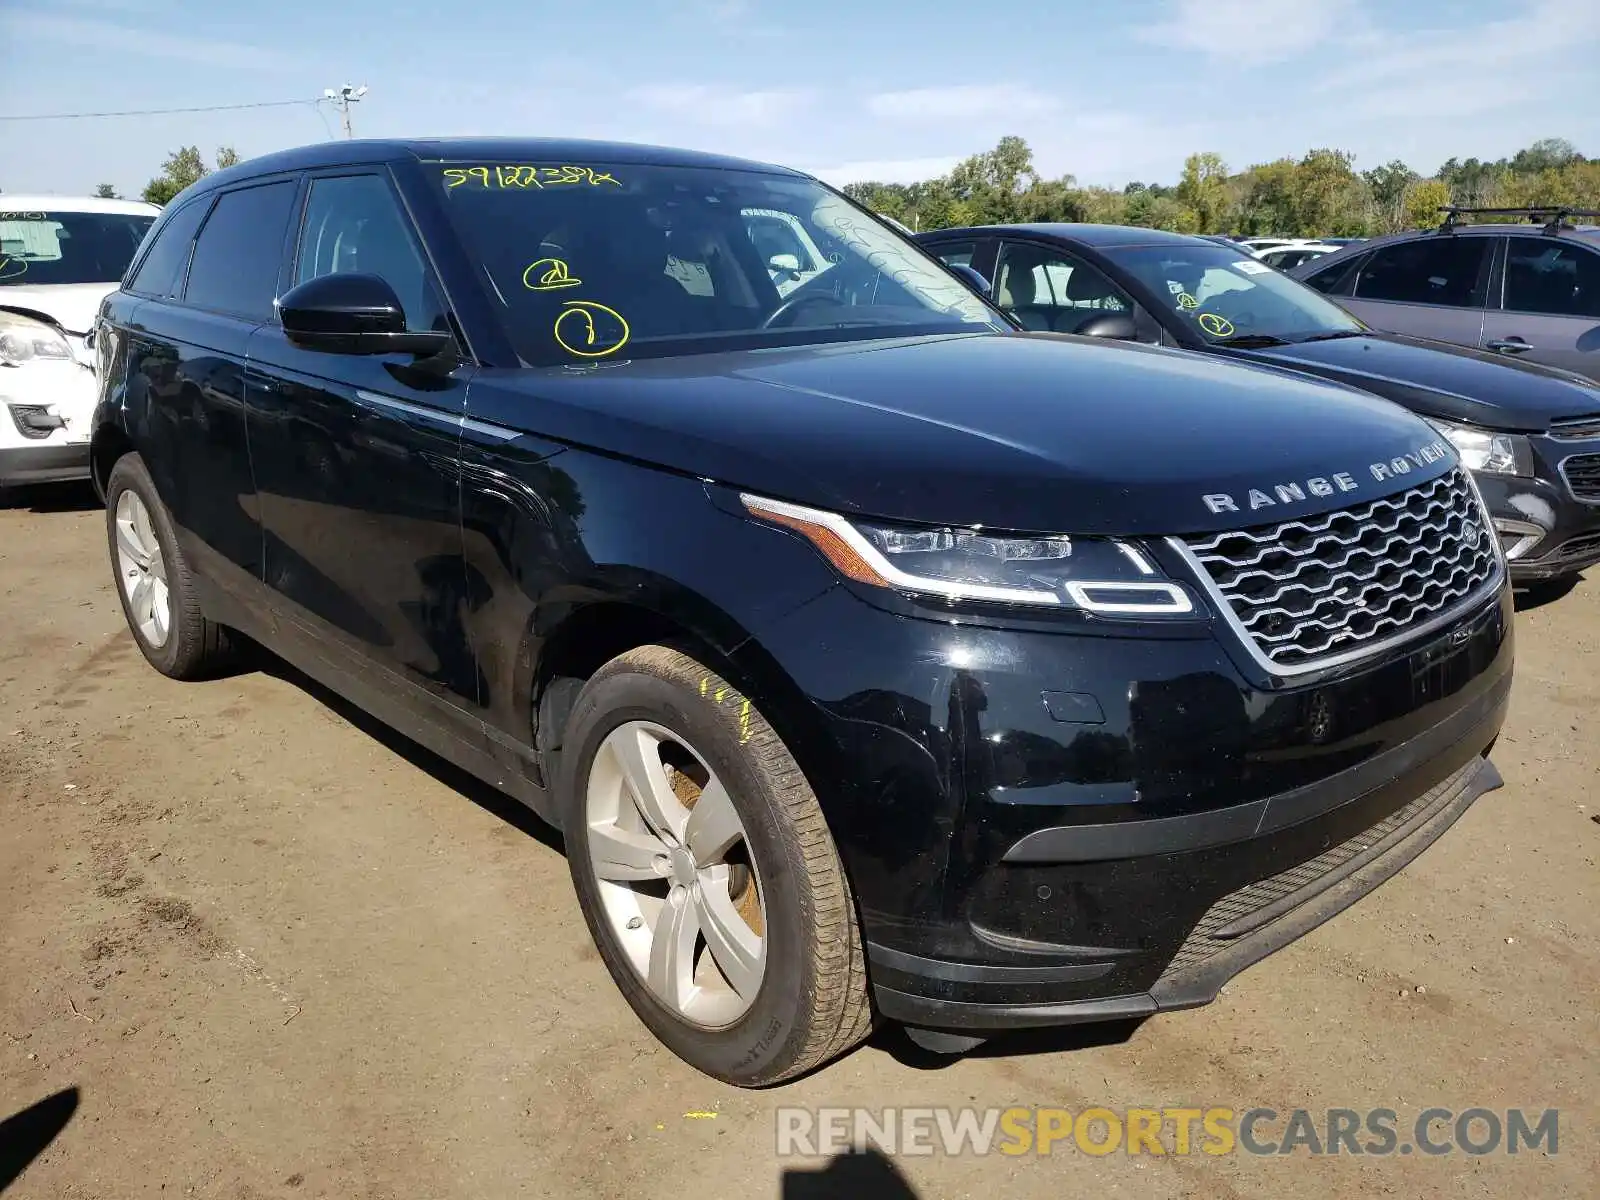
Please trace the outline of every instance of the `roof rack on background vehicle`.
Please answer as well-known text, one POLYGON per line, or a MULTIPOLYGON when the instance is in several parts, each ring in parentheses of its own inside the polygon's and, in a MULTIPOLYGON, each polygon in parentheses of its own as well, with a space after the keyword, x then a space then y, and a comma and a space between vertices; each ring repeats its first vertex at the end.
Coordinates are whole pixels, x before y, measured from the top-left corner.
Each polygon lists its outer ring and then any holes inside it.
POLYGON ((1459 223, 1458 218, 1465 215, 1484 216, 1512 216, 1525 217, 1531 224, 1544 220, 1544 233, 1555 233, 1575 227, 1565 224, 1567 217, 1600 217, 1600 210, 1579 209, 1568 206, 1503 207, 1477 207, 1441 206, 1438 211, 1446 214, 1438 232, 1449 232, 1459 223))

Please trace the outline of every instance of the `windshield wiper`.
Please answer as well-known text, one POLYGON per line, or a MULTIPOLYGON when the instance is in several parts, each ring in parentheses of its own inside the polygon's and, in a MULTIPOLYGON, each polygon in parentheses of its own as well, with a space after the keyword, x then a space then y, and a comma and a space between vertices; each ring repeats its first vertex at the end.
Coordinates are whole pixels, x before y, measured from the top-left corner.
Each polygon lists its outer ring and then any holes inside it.
POLYGON ((1261 334, 1248 334, 1227 338, 1213 344, 1225 347, 1246 349, 1275 347, 1290 344, 1284 339, 1273 335, 1261 334))
POLYGON ((1299 339, 1300 343, 1305 343, 1348 338, 1364 336, 1365 331, 1357 330, 1342 330, 1315 334, 1299 339))

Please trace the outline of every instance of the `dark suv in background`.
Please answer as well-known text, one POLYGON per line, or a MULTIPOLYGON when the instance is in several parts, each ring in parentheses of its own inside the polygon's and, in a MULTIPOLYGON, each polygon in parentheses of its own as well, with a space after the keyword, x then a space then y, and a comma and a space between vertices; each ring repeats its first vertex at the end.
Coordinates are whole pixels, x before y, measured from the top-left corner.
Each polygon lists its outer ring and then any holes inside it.
POLYGON ((1390 399, 1424 416, 1452 441, 1479 480, 1516 579, 1530 581, 1570 577, 1600 560, 1600 384, 1569 372, 1419 337, 1376 331, 1296 280, 1211 239, 1140 228, 1086 224, 1042 224, 941 230, 918 235, 918 241, 964 273, 1027 329, 1135 340, 1316 375, 1390 399))
MULTIPOLYGON (((1299 376, 1126 344, 1025 336, 916 244, 815 179, 776 167, 659 148, 562 141, 331 142, 217 171, 175 198, 98 320, 101 394, 91 446, 117 588, 136 642, 155 669, 183 679, 222 669, 241 632, 558 825, 579 901, 606 968, 643 1022, 688 1063, 742 1086, 785 1080, 850 1049, 884 1016, 951 1050, 994 1030, 1136 1016, 1209 1002, 1227 978, 1357 900, 1419 853, 1498 779, 1489 759, 1511 688, 1513 640, 1507 572, 1471 477, 1444 436, 1394 405, 1299 376), (776 218, 818 255, 809 276, 760 233, 776 218)), ((587 968, 540 957, 528 975, 587 968)))

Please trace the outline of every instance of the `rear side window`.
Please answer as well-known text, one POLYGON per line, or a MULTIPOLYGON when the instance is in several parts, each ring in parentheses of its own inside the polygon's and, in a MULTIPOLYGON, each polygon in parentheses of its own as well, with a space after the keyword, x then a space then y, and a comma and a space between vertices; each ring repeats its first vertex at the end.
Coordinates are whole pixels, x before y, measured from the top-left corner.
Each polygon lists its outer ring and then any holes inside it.
POLYGON ((1505 280, 1504 308, 1509 311, 1539 314, 1588 317, 1600 317, 1600 255, 1575 244, 1548 237, 1511 237, 1509 241, 1505 280))
POLYGON ((254 319, 272 319, 285 237, 296 190, 294 183, 286 181, 229 192, 220 196, 196 243, 184 296, 186 303, 201 308, 254 319))
POLYGON ((1487 259, 1493 241, 1486 237, 1455 237, 1438 235, 1374 250, 1361 272, 1355 290, 1356 298, 1453 307, 1482 307, 1485 303, 1487 259))
POLYGON ((210 197, 204 197, 189 202, 171 216, 156 235, 156 239, 127 286, 130 292, 157 297, 169 297, 178 290, 196 232, 209 207, 210 197))

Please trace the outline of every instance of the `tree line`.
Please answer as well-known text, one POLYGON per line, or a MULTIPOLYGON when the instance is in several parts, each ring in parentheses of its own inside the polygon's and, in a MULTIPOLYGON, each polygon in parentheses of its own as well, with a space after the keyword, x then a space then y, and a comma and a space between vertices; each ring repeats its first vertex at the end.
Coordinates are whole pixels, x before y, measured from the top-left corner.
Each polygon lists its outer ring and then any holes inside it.
MULTIPOLYGON (((171 152, 163 163, 161 174, 148 181, 141 193, 141 199, 163 207, 185 188, 210 173, 213 167, 206 162, 198 147, 190 145, 171 152)), ((218 147, 215 157, 215 169, 220 170, 237 164, 241 159, 235 149, 229 146, 218 147)), ((95 197, 111 199, 121 198, 112 183, 101 183, 96 186, 95 197)))
POLYGON ((1218 153, 1191 154, 1176 184, 1132 182, 1120 189, 1079 185, 1071 174, 1048 180, 1035 169, 1031 149, 1022 137, 1006 136, 991 150, 968 158, 943 177, 910 184, 862 182, 843 189, 857 201, 918 231, 978 224, 1060 221, 1136 225, 1187 233, 1299 236, 1370 236, 1437 225, 1440 206, 1505 207, 1556 205, 1600 210, 1600 160, 1587 159, 1563 138, 1542 139, 1508 157, 1493 161, 1449 159, 1433 176, 1423 176, 1399 160, 1358 172, 1352 153, 1325 148, 1232 172, 1218 153))

